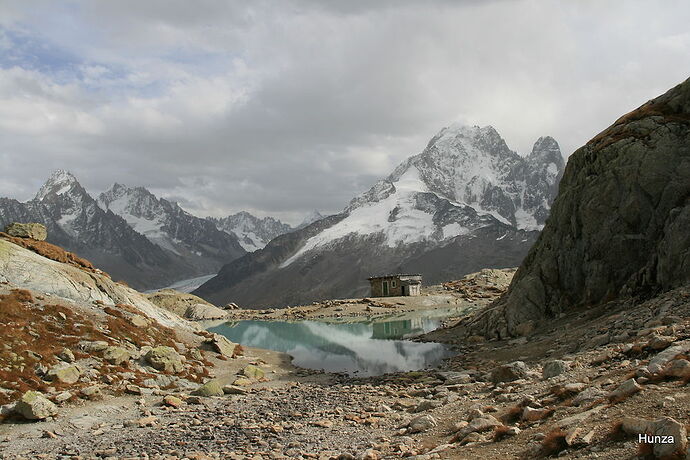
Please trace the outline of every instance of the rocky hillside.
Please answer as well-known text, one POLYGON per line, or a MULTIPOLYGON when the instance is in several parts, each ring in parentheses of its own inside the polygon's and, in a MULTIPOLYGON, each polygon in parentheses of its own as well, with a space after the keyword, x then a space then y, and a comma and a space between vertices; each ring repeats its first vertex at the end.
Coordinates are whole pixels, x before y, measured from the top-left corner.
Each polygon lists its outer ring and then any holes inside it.
POLYGON ((645 297, 690 283, 690 139, 690 79, 622 117, 573 154, 568 163, 550 218, 538 240, 517 272, 507 295, 490 311, 473 320, 472 328, 486 335, 503 337, 528 331, 540 320, 554 317, 573 308, 594 305, 621 297, 645 297))
POLYGON ((219 229, 237 237, 239 243, 248 253, 265 247, 267 243, 278 236, 289 232, 293 230, 291 226, 271 217, 259 218, 245 211, 243 211, 224 218, 208 218, 219 229))
POLYGON ((250 307, 295 305, 326 298, 363 296, 368 292, 367 277, 380 273, 401 272, 419 272, 424 276, 426 284, 434 284, 488 267, 506 267, 519 265, 534 240, 547 215, 561 175, 564 162, 557 144, 551 137, 539 138, 529 156, 523 157, 510 149, 493 127, 450 126, 434 137, 423 152, 410 158, 397 167, 388 178, 377 183, 368 191, 353 199, 342 213, 323 219, 294 232, 275 239, 263 249, 225 266, 215 278, 203 285, 194 293, 216 304, 233 302, 250 307))
POLYGON ((182 279, 215 272, 220 266, 244 253, 235 237, 219 231, 208 221, 190 215, 173 203, 158 199, 144 189, 130 189, 117 185, 103 195, 96 202, 69 171, 55 171, 32 200, 25 202, 0 197, 0 229, 12 222, 39 222, 47 227, 49 241, 85 257, 104 269, 117 279, 123 280, 137 288, 144 289, 165 286, 182 279))

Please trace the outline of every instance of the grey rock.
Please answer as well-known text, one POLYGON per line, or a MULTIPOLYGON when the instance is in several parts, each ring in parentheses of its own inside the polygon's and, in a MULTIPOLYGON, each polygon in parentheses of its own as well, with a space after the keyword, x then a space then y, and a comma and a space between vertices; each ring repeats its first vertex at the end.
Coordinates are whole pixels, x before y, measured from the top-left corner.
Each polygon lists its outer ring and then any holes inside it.
POLYGON ((565 361, 561 360, 552 360, 547 362, 543 365, 542 374, 543 378, 548 379, 559 375, 564 373, 568 371, 569 367, 569 363, 565 361))
POLYGON ((511 363, 499 366, 493 369, 490 374, 490 380, 494 383, 514 381, 520 379, 528 377, 528 373, 529 369, 525 363, 521 361, 516 361, 511 363))
POLYGON ((411 419, 407 426, 409 433, 418 433, 427 431, 432 428, 437 426, 438 424, 434 418, 430 415, 422 415, 411 419))
POLYGON ((175 349, 165 346, 160 346, 152 349, 145 355, 146 361, 151 364, 151 366, 160 371, 172 373, 180 373, 184 368, 181 357, 175 349))
POLYGON ((608 395, 609 400, 614 401, 619 401, 623 400, 632 395, 644 389, 636 382, 634 378, 632 378, 627 380, 620 385, 613 391, 608 395))
POLYGON ((34 391, 27 391, 16 404, 14 409, 20 415, 29 420, 38 420, 47 418, 56 415, 58 412, 57 406, 43 396, 40 392, 34 391))
POLYGON ((187 308, 185 312, 185 318, 196 321, 199 320, 206 320, 221 319, 227 317, 228 313, 220 308, 211 305, 201 304, 195 304, 187 308))

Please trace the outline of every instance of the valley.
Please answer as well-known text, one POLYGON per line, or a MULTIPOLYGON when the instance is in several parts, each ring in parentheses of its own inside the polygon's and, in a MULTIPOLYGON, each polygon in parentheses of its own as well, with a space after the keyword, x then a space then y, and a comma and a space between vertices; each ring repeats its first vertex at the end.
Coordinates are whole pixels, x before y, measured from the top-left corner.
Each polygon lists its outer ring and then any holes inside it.
MULTIPOLYGON (((411 157, 340 212, 278 235, 261 235, 250 216, 218 221, 196 217, 143 189, 116 185, 94 200, 69 172, 57 171, 31 201, 1 199, 0 217, 13 220, 0 237, 0 459, 253 459, 313 458, 322 460, 568 458, 687 459, 690 410, 690 79, 617 119, 564 161, 556 140, 542 136, 524 158, 512 151, 493 127, 453 125, 441 130, 420 154, 411 157), (419 271, 425 280, 419 296, 368 297, 368 276, 419 271), (135 288, 154 283, 188 289, 219 270, 190 294, 169 288, 146 294, 135 288), (133 283, 120 280, 125 268, 133 283)), ((262 222, 279 233, 289 229, 266 217, 262 222)))

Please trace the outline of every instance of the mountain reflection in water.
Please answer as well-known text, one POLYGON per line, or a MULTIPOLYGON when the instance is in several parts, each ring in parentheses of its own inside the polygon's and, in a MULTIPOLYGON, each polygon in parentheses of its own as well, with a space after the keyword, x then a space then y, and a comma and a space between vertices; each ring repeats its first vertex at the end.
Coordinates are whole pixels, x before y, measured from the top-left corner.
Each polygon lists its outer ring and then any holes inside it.
POLYGON ((418 343, 400 339, 431 331, 438 327, 440 319, 414 318, 375 322, 341 323, 329 323, 313 321, 290 322, 250 320, 224 323, 208 330, 225 336, 234 342, 248 346, 284 352, 292 355, 294 364, 301 367, 336 372, 345 372, 351 375, 370 376, 392 372, 417 370, 432 366, 454 354, 445 345, 434 343, 418 343))

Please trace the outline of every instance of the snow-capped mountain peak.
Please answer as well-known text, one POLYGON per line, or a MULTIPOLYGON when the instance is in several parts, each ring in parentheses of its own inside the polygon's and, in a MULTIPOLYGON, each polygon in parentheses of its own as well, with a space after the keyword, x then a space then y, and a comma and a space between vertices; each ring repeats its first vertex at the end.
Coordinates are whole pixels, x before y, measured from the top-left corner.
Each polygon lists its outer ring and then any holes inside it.
POLYGON ((353 199, 344 211, 346 218, 309 239, 303 247, 280 266, 285 267, 309 251, 322 247, 353 234, 363 237, 380 233, 388 247, 420 242, 437 244, 494 222, 525 230, 538 230, 543 226, 564 165, 558 144, 550 137, 543 137, 538 140, 531 154, 525 158, 512 151, 493 127, 464 126, 455 124, 441 130, 429 143, 423 152, 404 161, 385 179, 378 182, 368 191, 353 199))
POLYGON ((262 248, 272 239, 282 234, 287 233, 293 230, 290 226, 276 219, 269 217, 259 218, 245 211, 242 211, 221 219, 213 218, 208 218, 218 229, 237 237, 240 244, 246 251, 251 252, 262 248))
POLYGON ((69 192, 74 188, 80 186, 77 180, 69 171, 59 169, 54 171, 45 183, 40 189, 34 199, 38 201, 42 201, 49 196, 58 196, 63 195, 69 192))
POLYGON ((302 221, 296 228, 296 229, 300 229, 305 227, 315 222, 324 218, 324 217, 318 210, 314 209, 306 215, 302 221))

